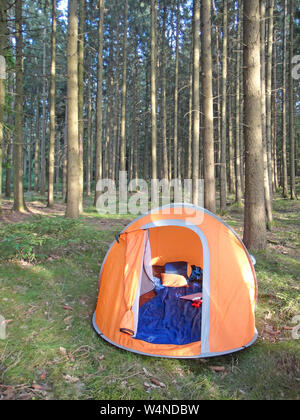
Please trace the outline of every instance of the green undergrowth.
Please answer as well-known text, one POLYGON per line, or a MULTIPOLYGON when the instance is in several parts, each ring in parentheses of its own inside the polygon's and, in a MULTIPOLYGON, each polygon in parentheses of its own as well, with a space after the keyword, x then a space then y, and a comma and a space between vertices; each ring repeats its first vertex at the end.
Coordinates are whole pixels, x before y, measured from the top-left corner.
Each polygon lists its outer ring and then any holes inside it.
MULTIPOLYGON (((241 352, 223 357, 203 360, 182 360, 145 357, 118 349, 99 338, 93 329, 91 321, 96 304, 99 270, 110 243, 124 225, 124 221, 116 216, 103 219, 92 208, 77 222, 61 217, 32 217, 28 221, 17 224, 0 224, 0 314, 7 320, 6 339, 0 341, 0 390, 7 398, 30 399, 157 399, 165 400, 218 399, 299 399, 300 361, 299 341, 292 338, 293 318, 300 314, 299 289, 299 260, 296 249, 299 239, 299 203, 294 203, 288 219, 286 205, 279 200, 274 205, 274 228, 269 239, 273 241, 265 252, 256 253, 259 294, 257 313, 257 323, 259 338, 255 345, 241 352), (105 229, 98 228, 100 220, 105 220, 105 229), (154 386, 153 378, 161 384, 154 386)), ((227 212, 232 226, 239 228, 242 222, 240 209, 227 212)))

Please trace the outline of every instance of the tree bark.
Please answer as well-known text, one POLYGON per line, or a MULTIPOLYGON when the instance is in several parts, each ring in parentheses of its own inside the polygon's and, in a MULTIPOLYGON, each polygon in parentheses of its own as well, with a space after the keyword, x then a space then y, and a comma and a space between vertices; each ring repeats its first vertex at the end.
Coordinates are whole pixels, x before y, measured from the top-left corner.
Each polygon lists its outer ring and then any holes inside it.
POLYGON ((262 111, 262 130, 263 148, 264 170, 264 181, 265 201, 267 220, 267 226, 271 231, 272 220, 273 222, 272 211, 272 205, 270 187, 269 176, 269 172, 268 168, 270 164, 268 161, 267 146, 266 133, 267 135, 266 126, 267 121, 266 116, 266 77, 265 54, 266 35, 265 26, 266 17, 265 8, 265 0, 260 0, 260 7, 261 29, 261 99, 262 103, 261 107, 262 111))
POLYGON ((156 79, 157 75, 157 50, 156 52, 157 44, 157 0, 151 0, 151 96, 152 134, 152 179, 157 181, 157 83, 156 79))
MULTIPOLYGON (((4 117, 5 95, 5 75, 0 74, 0 79, 0 214, 2 210, 2 158, 3 160, 2 154, 2 150, 4 134, 4 117)), ((5 57, 6 38, 7 20, 7 0, 0 0, 0 56, 5 57)))
POLYGON ((89 79, 88 92, 87 117, 87 144, 86 165, 86 178, 87 192, 87 196, 90 197, 91 195, 91 170, 92 164, 91 166, 92 160, 92 108, 91 87, 91 82, 89 79))
POLYGON ((46 70, 46 37, 47 31, 45 27, 44 29, 43 52, 43 108, 42 106, 43 114, 43 128, 42 132, 41 151, 41 174, 40 191, 41 195, 45 195, 46 189, 46 136, 47 124, 46 93, 46 85, 47 81, 46 70))
POLYGON ((193 100, 193 116, 194 120, 193 125, 193 159, 192 178, 193 182, 192 189, 192 200, 195 205, 198 205, 199 195, 198 187, 199 173, 199 161, 200 139, 200 98, 199 94, 200 90, 200 80, 199 76, 200 72, 200 0, 194 0, 193 23, 194 29, 193 54, 193 100))
POLYGON ((265 211, 264 188, 263 150, 262 137, 261 98, 260 55, 260 15, 259 0, 248 0, 244 4, 244 91, 245 98, 244 108, 244 132, 246 159, 245 184, 245 206, 244 229, 244 242, 248 249, 264 249, 266 244, 266 224, 265 211))
POLYGON ((78 37, 77 0, 69 0, 68 33, 67 60, 68 82, 67 80, 68 102, 68 176, 67 199, 67 203, 66 216, 70 218, 78 218, 80 214, 79 209, 80 200, 79 179, 79 153, 78 130, 78 37))
POLYGON ((22 22, 23 21, 22 14, 22 0, 16 0, 16 87, 15 110, 15 127, 14 150, 14 201, 13 210, 20 212, 24 212, 25 210, 23 187, 22 151, 23 143, 23 45, 22 22))
POLYGON ((201 11, 202 21, 202 79, 203 105, 203 150, 204 162, 205 208, 214 213, 216 212, 215 183, 214 147, 213 107, 212 76, 212 62, 211 39, 211 0, 201 0, 202 7, 201 11))
POLYGON ((236 130, 235 129, 236 135, 235 143, 236 149, 236 165, 235 163, 236 171, 236 202, 239 207, 242 203, 242 172, 241 167, 243 164, 243 154, 241 148, 240 112, 241 92, 241 37, 243 9, 243 3, 239 0, 238 7, 238 13, 237 43, 236 52, 237 56, 236 60, 237 60, 236 70, 237 74, 236 89, 236 106, 235 104, 236 112, 236 116, 235 120, 236 130))
POLYGON ((83 205, 84 171, 83 164, 84 122, 84 59, 85 37, 85 0, 79 0, 79 21, 78 48, 78 119, 79 117, 78 125, 79 135, 78 133, 79 147, 79 192, 80 196, 79 203, 79 211, 81 215, 83 211, 83 205))
POLYGON ((176 48, 175 71, 175 78, 174 101, 174 151, 173 149, 174 155, 174 179, 177 179, 179 175, 178 163, 179 159, 178 150, 178 106, 179 96, 178 92, 179 84, 179 53, 180 19, 180 3, 181 2, 177 1, 177 13, 176 36, 176 48))
POLYGON ((122 95, 121 118, 121 127, 120 148, 120 171, 126 171, 126 110, 127 88, 127 41, 128 19, 128 0, 126 0, 125 4, 124 23, 124 28, 123 51, 123 72, 122 91, 122 95))
POLYGON ((34 191, 37 193, 39 189, 39 178, 40 158, 40 96, 38 91, 37 95, 36 108, 36 125, 35 146, 35 155, 34 162, 35 160, 34 183, 34 191))
POLYGON ((48 206, 49 208, 53 207, 54 203, 54 171, 55 137, 55 102, 56 86, 55 82, 56 70, 56 0, 52 0, 52 24, 51 47, 51 70, 50 93, 50 130, 49 153, 49 177, 48 200, 48 206))
MULTIPOLYGON (((104 22, 104 0, 99 0, 99 13, 98 36, 98 52, 97 75, 97 89, 96 120, 96 186, 98 181, 102 179, 103 172, 102 159, 102 149, 103 127, 102 129, 103 117, 102 105, 103 95, 103 44, 104 22)), ((96 188, 95 193, 94 205, 96 205, 99 193, 96 188)))
POLYGON ((227 76, 228 38, 228 0, 223 0, 223 34, 222 57, 222 126, 221 147, 221 151, 220 184, 220 210, 225 212, 227 205, 226 201, 227 197, 227 175, 226 154, 227 140, 226 142, 227 132, 227 76))
POLYGON ((295 200, 297 198, 296 194, 295 171, 295 162, 296 158, 295 151, 295 113, 294 80, 292 74, 293 67, 294 45, 294 0, 290 0, 290 37, 289 72, 289 121, 290 131, 289 129, 290 137, 290 196, 291 200, 295 200))
POLYGON ((268 167, 270 190, 271 198, 273 190, 272 186, 273 184, 274 162, 272 156, 272 70, 273 48, 273 30, 274 26, 273 22, 274 6, 274 0, 270 0, 268 7, 268 12, 267 16, 268 20, 267 28, 268 26, 267 41, 267 58, 266 79, 267 83, 266 88, 266 140, 268 159, 268 167))
POLYGON ((161 68, 162 74, 162 131, 163 153, 163 178, 168 180, 168 158, 167 137, 167 97, 166 82, 167 84, 166 77, 166 63, 167 61, 166 46, 167 10, 166 1, 164 1, 163 19, 162 40, 162 70, 161 68))
POLYGON ((287 96, 287 30, 288 8, 288 4, 287 0, 284 0, 284 17, 283 40, 283 70, 282 93, 282 168, 283 190, 283 197, 288 199, 288 180, 287 157, 287 96))

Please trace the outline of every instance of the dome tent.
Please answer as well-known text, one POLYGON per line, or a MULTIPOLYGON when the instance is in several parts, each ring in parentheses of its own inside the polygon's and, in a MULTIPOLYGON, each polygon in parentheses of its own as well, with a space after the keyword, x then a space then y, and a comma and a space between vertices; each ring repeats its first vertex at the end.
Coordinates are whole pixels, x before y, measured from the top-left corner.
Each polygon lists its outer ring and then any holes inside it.
POLYGON ((205 209, 184 204, 173 204, 150 212, 131 223, 118 235, 108 251, 101 267, 97 305, 93 318, 94 328, 101 337, 117 347, 141 354, 152 356, 182 358, 203 358, 223 355, 238 351, 250 346, 256 341, 255 314, 257 295, 257 283, 253 262, 245 246, 230 227, 219 218, 205 209), (157 277, 153 275, 154 267, 162 267, 175 262, 185 262, 191 266, 201 267, 203 273, 201 285, 202 297, 202 306, 192 307, 192 302, 181 298, 177 291, 199 291, 186 281, 189 287, 181 288, 162 287, 162 291, 157 289, 157 277), (145 304, 142 299, 152 293, 151 299, 145 304), (160 306, 150 306, 161 297, 160 306), (149 328, 149 337, 140 334, 149 328), (192 334, 187 330, 187 326, 191 327, 192 334), (167 301, 169 306, 161 307, 167 301), (155 308, 160 309, 159 315, 155 308), (167 318, 162 320, 162 314, 167 318), (184 336, 184 340, 177 339, 184 336), (164 333, 168 334, 167 340, 164 333))

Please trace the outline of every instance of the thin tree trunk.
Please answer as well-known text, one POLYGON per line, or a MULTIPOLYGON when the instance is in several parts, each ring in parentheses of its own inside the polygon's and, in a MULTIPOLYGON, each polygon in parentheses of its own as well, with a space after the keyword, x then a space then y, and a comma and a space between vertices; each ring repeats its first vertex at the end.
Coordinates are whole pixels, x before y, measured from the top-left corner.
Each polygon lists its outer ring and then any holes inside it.
POLYGON ((5 197, 9 199, 11 198, 11 175, 12 155, 12 136, 13 135, 9 134, 8 141, 7 153, 6 158, 6 178, 5 193, 5 197))
MULTIPOLYGON (((0 214, 2 210, 2 158, 3 160, 2 154, 2 150, 4 134, 4 116, 5 94, 5 75, 0 74, 0 79, 0 214)), ((7 0, 0 0, 0 54, 1 58, 5 56, 6 40, 7 14, 7 0)), ((1 68, 0 71, 4 71, 1 68)))
POLYGON ((63 166, 62 187, 62 200, 66 202, 67 194, 67 176, 68 156, 68 104, 66 99, 65 110, 65 116, 64 137, 63 158, 63 166))
POLYGON ((32 147, 33 129, 33 123, 32 121, 30 128, 29 144, 28 149, 28 192, 31 192, 32 190, 32 147))
POLYGON ((46 98, 46 85, 47 81, 46 74, 46 32, 46 28, 44 28, 43 52, 43 129, 42 133, 41 152, 41 176, 40 191, 41 195, 45 195, 46 189, 46 139, 47 121, 46 98))
POLYGON ((269 174, 268 165, 269 165, 267 152, 266 129, 266 77, 265 54, 265 44, 266 40, 265 37, 266 33, 265 28, 265 22, 266 18, 265 9, 265 0, 260 0, 261 31, 261 99, 262 103, 261 107, 262 111, 262 130, 263 148, 264 170, 264 180, 265 202, 267 219, 267 223, 268 229, 271 229, 273 219, 272 214, 272 205, 270 189, 269 174))
POLYGON ((293 67, 294 45, 294 0, 290 0, 290 52, 289 57, 290 61, 289 76, 289 107, 290 145, 290 190, 291 190, 290 194, 291 200, 295 200, 296 198, 295 169, 295 162, 296 158, 295 151, 295 110, 294 87, 294 81, 292 73, 293 67))
MULTIPOLYGON (((99 13, 98 36, 98 52, 97 75, 97 85, 96 124, 96 185, 102 178, 103 173, 102 158, 102 146, 103 130, 102 126, 103 120, 102 101, 103 97, 103 45, 104 21, 104 0, 99 0, 99 13)), ((96 187, 95 194, 94 205, 96 205, 99 194, 96 187)))
POLYGON ((202 7, 201 11, 202 19, 202 79, 203 105, 203 150, 204 162, 205 208, 214 213, 216 212, 215 183, 214 147, 213 107, 212 74, 212 61, 211 38, 211 0, 201 0, 202 7))
POLYGON ((216 80, 217 86, 217 147, 216 160, 217 164, 216 169, 216 176, 219 180, 220 176, 220 172, 221 154, 221 140, 222 136, 221 121, 221 100, 220 77, 220 54, 219 29, 217 25, 216 27, 216 59, 217 61, 216 66, 217 82, 216 80))
POLYGON ((223 0, 223 34, 222 57, 222 126, 221 147, 221 151, 220 184, 220 210, 225 212, 227 205, 226 201, 227 191, 227 174, 226 155, 227 141, 226 143, 227 131, 227 75, 228 39, 228 0, 223 0))
POLYGON ((266 94, 266 119, 267 117, 266 126, 266 139, 268 159, 269 182, 270 186, 270 194, 272 195, 273 188, 272 187, 273 183, 274 163, 272 156, 272 70, 273 48, 273 28, 274 0, 270 0, 268 8, 268 29, 267 58, 266 81, 267 79, 266 94))
POLYGON ((156 69, 157 65, 157 53, 156 49, 157 45, 157 36, 156 32, 157 22, 157 0, 151 0, 151 104, 152 126, 152 179, 155 180, 157 179, 157 86, 156 79, 157 73, 156 69))
POLYGON ((264 188, 263 146, 262 137, 261 100, 260 57, 260 15, 259 0, 248 0, 244 4, 244 93, 245 97, 244 110, 244 133, 246 157, 245 202, 244 233, 244 242, 248 249, 264 249, 266 244, 266 224, 265 211, 264 188))
POLYGON ((52 25, 51 48, 51 70, 50 93, 50 130, 49 153, 49 177, 48 200, 48 206, 49 208, 53 207, 54 203, 54 174, 55 134, 55 95, 56 87, 55 83, 56 69, 56 0, 52 0, 52 25))
MULTIPOLYGON (((119 74, 120 76, 120 70, 119 68, 121 48, 120 43, 120 30, 121 26, 118 24, 117 33, 117 44, 116 65, 116 69, 114 77, 115 102, 114 111, 113 133, 112 156, 112 179, 116 180, 118 173, 118 167, 117 163, 119 159, 119 142, 120 124, 119 126, 120 118, 120 79, 119 74)), ((120 17, 120 13, 118 19, 118 21, 120 17)))
POLYGON ((238 7, 238 12, 237 47, 236 46, 237 54, 237 61, 236 70, 237 74, 236 89, 236 117, 235 121, 236 127, 236 141, 235 139, 236 151, 236 202, 239 207, 242 203, 242 185, 241 166, 243 165, 242 156, 243 156, 241 148, 240 118, 241 86, 241 40, 242 18, 243 3, 239 0, 238 7))
POLYGON ((124 28, 123 51, 123 72, 122 91, 122 95, 121 118, 121 128, 120 149, 120 171, 126 171, 126 110, 127 88, 127 42, 128 20, 128 0, 126 0, 125 4, 124 21, 124 28))
POLYGON ((193 23, 194 27, 194 31, 193 38, 194 36, 193 47, 193 61, 194 65, 193 70, 193 112, 194 116, 193 133, 193 161, 192 178, 193 182, 192 189, 192 200, 195 205, 197 205, 199 200, 198 182, 199 178, 199 161, 200 139, 200 98, 199 94, 200 90, 200 22, 200 0, 194 0, 193 23))
POLYGON ((14 150, 14 201, 13 210, 20 212, 24 212, 25 208, 23 188, 22 149, 23 143, 23 53, 22 14, 22 0, 16 0, 16 87, 15 110, 15 127, 14 150))
MULTIPOLYGON (((193 50, 191 50, 190 62, 189 79, 189 115, 188 142, 186 160, 186 179, 191 179, 192 177, 192 153, 193 131, 193 50)), ((192 33, 192 37, 193 39, 193 35, 192 33)))
POLYGON ((85 37, 85 0, 79 0, 79 21, 78 48, 78 116, 79 132, 78 136, 79 144, 79 192, 80 196, 79 203, 79 211, 81 215, 83 211, 83 192, 84 184, 83 180, 84 174, 83 162, 84 122, 84 59, 85 37))
POLYGON ((288 4, 287 0, 284 0, 284 13, 283 46, 283 80, 282 87, 283 91, 282 96, 282 158, 283 192, 283 197, 288 199, 288 181, 287 158, 287 111, 286 113, 287 107, 287 28, 288 8, 288 4))
POLYGON ((37 193, 39 189, 39 178, 40 158, 40 96, 38 91, 37 95, 36 114, 36 125, 35 146, 35 159, 34 157, 35 163, 35 170, 34 175, 35 173, 34 184, 34 191, 37 193))
POLYGON ((67 203, 66 216, 72 218, 78 218, 80 213, 79 210, 80 199, 79 182, 79 153, 78 130, 78 31, 77 8, 77 0, 69 0, 68 33, 67 59, 68 75, 67 87, 68 93, 68 182, 67 203))
POLYGON ((178 150, 178 103, 179 97, 178 93, 179 79, 179 48, 180 14, 180 1, 177 1, 177 14, 176 37, 176 48, 175 71, 175 78, 174 101, 174 151, 173 149, 174 157, 174 179, 177 179, 179 175, 178 163, 179 159, 178 150))
POLYGON ((166 77, 166 64, 167 60, 166 53, 166 33, 167 15, 167 11, 166 2, 164 1, 163 19, 162 40, 162 99, 162 130, 163 152, 163 178, 168 180, 168 159, 167 136, 167 97, 166 82, 167 84, 166 77))
POLYGON ((274 31, 273 38, 274 47, 273 50, 273 69, 274 67, 273 76, 273 94, 272 99, 273 119, 272 142, 272 148, 273 170, 274 170, 273 175, 273 192, 278 191, 279 187, 278 170, 277 147, 277 62, 276 39, 276 35, 274 31))
POLYGON ((228 106, 228 119, 229 123, 228 132, 229 154, 229 190, 231 194, 235 194, 235 177, 234 158, 234 154, 233 133, 233 129, 232 108, 232 99, 230 96, 228 106))
POLYGON ((87 196, 90 197, 91 195, 91 171, 92 149, 92 108, 91 87, 91 82, 89 79, 88 91, 88 95, 87 116, 87 148, 86 163, 87 161, 86 168, 86 176, 87 192, 87 196))

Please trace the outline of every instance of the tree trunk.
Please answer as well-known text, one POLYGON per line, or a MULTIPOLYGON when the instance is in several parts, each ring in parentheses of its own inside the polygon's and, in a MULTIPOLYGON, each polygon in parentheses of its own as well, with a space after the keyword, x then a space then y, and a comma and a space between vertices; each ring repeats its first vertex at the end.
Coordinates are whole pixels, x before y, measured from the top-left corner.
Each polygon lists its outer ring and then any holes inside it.
POLYGON ((235 194, 235 177, 234 158, 234 154, 233 133, 233 129, 232 108, 232 100, 230 96, 229 100, 228 109, 228 125, 229 123, 228 132, 229 154, 229 190, 231 194, 235 194))
POLYGON ((223 34, 222 57, 222 125, 221 148, 221 162, 220 173, 220 210, 225 211, 227 206, 226 202, 227 190, 227 178, 226 155, 226 148, 227 140, 226 142, 227 132, 227 76, 228 38, 228 0, 223 0, 223 34))
POLYGON ((272 126, 273 124, 272 135, 272 149, 273 171, 273 192, 278 191, 279 187, 278 170, 277 147, 277 101, 278 103, 277 96, 277 61, 276 38, 276 34, 274 31, 273 38, 274 47, 273 50, 273 69, 274 67, 273 76, 273 90, 272 101, 273 119, 272 126))
POLYGON ((126 111, 127 89, 127 42, 128 20, 128 0, 126 0, 125 4, 124 23, 124 28, 123 51, 123 72, 122 91, 122 95, 121 118, 121 128, 120 149, 120 171, 126 171, 126 111))
POLYGON ((68 184, 66 216, 72 218, 78 218, 80 213, 79 210, 80 199, 79 180, 79 153, 78 130, 78 30, 77 7, 77 0, 69 0, 68 33, 67 58, 67 69, 68 79, 67 83, 68 99, 68 184))
MULTIPOLYGON (((103 127, 102 129, 103 117, 102 105, 103 95, 103 44, 104 22, 104 0, 99 0, 99 13, 98 36, 98 52, 97 75, 97 89, 96 120, 96 186, 98 181, 102 179, 103 172, 102 161, 102 147, 103 127)), ((95 193, 94 205, 96 205, 99 194, 96 188, 95 193)))
POLYGON ((262 137, 261 98, 260 57, 260 15, 259 0, 248 0, 244 4, 244 91, 245 98, 244 108, 244 133, 246 157, 245 188, 245 207, 244 230, 244 242, 248 249, 264 249, 266 244, 266 224, 265 211, 264 188, 263 150, 262 137))
POLYGON ((91 82, 89 79, 88 91, 88 95, 87 116, 87 144, 86 165, 86 176, 87 192, 87 196, 90 197, 91 195, 91 176, 92 148, 92 108, 91 87, 91 82))
POLYGON ((288 199, 288 181, 287 158, 287 111, 286 113, 287 107, 287 28, 288 8, 288 4, 287 0, 284 0, 284 13, 283 46, 283 74, 282 91, 283 89, 282 96, 282 167, 283 189, 283 197, 288 199))
POLYGON ((267 82, 266 91, 266 130, 266 140, 268 159, 269 185, 270 183, 270 193, 272 197, 273 188, 272 187, 273 183, 274 163, 272 156, 272 70, 273 48, 273 28, 274 0, 270 0, 268 8, 268 22, 267 55, 267 61, 266 78, 267 82))
POLYGON ((152 179, 157 181, 157 89, 156 85, 157 65, 157 52, 156 50, 157 46, 157 42, 156 38, 157 36, 156 32, 157 22, 157 0, 151 0, 151 104, 152 126, 152 179))
POLYGON ((41 146, 41 176, 40 191, 41 195, 45 195, 46 189, 46 136, 47 124, 46 95, 46 85, 47 81, 46 70, 46 37, 47 31, 45 27, 44 29, 43 52, 43 126, 41 146))
POLYGON ((265 37, 266 33, 265 28, 265 22, 266 18, 265 9, 265 0, 260 0, 261 31, 261 97, 262 105, 261 103, 262 115, 262 130, 263 148, 264 170, 264 181, 265 201, 267 220, 267 225, 270 230, 273 221, 272 212, 272 205, 270 189, 269 174, 268 166, 269 166, 267 151, 266 130, 266 77, 265 54, 265 44, 266 40, 265 37))
POLYGON ((56 67, 56 0, 52 0, 52 25, 51 48, 51 70, 50 93, 50 130, 49 153, 49 177, 48 200, 48 207, 53 207, 54 203, 54 165, 55 143, 55 95, 56 87, 55 83, 56 67))
POLYGON ((36 125, 35 146, 35 159, 34 157, 35 163, 35 168, 34 175, 35 173, 34 182, 34 191, 37 193, 39 189, 39 178, 40 158, 40 96, 38 91, 37 95, 36 110, 36 125))
POLYGON ((66 99, 65 108, 65 116, 64 137, 63 158, 63 166, 62 187, 62 200, 66 202, 67 194, 67 176, 68 156, 68 104, 66 99))
POLYGON ((15 127, 14 150, 14 201, 13 210, 20 212, 25 212, 25 207, 23 189, 22 148, 23 146, 23 45, 22 22, 22 0, 16 0, 16 87, 15 110, 15 127))
POLYGON ((236 91, 236 117, 235 121, 236 125, 236 141, 235 139, 236 150, 236 202, 239 207, 242 203, 242 172, 241 167, 243 164, 243 154, 241 148, 240 118, 241 86, 241 48, 242 50, 241 42, 242 16, 243 5, 241 0, 239 0, 238 7, 238 24, 237 45, 236 49, 237 53, 237 61, 236 70, 237 74, 236 91))
POLYGON ((200 139, 200 98, 199 94, 200 90, 200 22, 200 0, 194 0, 193 23, 194 27, 194 31, 193 38, 194 36, 193 47, 193 61, 194 65, 193 70, 193 114, 194 119, 193 128, 193 159, 192 178, 193 182, 192 189, 192 200, 195 205, 198 205, 199 197, 198 185, 199 175, 199 161, 200 139))
POLYGON ((174 179, 177 179, 179 177, 178 160, 179 162, 178 147, 178 101, 179 97, 178 93, 179 79, 179 53, 180 19, 180 1, 177 1, 177 14, 176 37, 176 48, 175 71, 175 78, 174 101, 174 151, 173 149, 174 157, 174 179))
MULTIPOLYGON (((191 179, 192 177, 192 153, 193 131, 193 51, 191 50, 190 62, 189 79, 189 109, 188 142, 186 158, 186 179, 191 179)), ((192 37, 193 39, 193 35, 192 33, 192 37)))
POLYGON ((289 107, 290 145, 290 194, 291 200, 295 200, 296 198, 295 169, 295 162, 296 158, 295 151, 295 110, 294 87, 294 81, 292 73, 293 67, 294 45, 294 0, 290 0, 290 52, 289 57, 290 61, 289 76, 289 107))
POLYGON ((214 213, 216 212, 215 185, 214 145, 213 109, 212 75, 212 62, 211 39, 211 0, 201 0, 202 7, 201 11, 202 19, 202 79, 203 105, 203 145, 204 167, 205 203, 205 208, 214 213))
MULTIPOLYGON (((5 74, 1 74, 0 77, 0 214, 2 210, 2 150, 4 134, 4 117, 5 95, 5 74)), ((5 57, 6 40, 7 18, 7 0, 0 0, 0 56, 5 57)), ((4 71, 1 68, 0 71, 4 71)))
POLYGON ((79 211, 81 215, 83 211, 83 192, 84 184, 83 180, 84 174, 83 162, 84 124, 84 59, 85 37, 85 0, 80 0, 79 5, 79 21, 78 48, 78 110, 78 114, 79 122, 78 120, 79 140, 79 191, 80 195, 79 204, 79 211))
POLYGON ((162 70, 161 68, 162 74, 162 131, 163 153, 163 178, 168 180, 168 159, 167 138, 167 99, 166 82, 167 84, 166 77, 166 64, 167 60, 166 53, 166 36, 167 14, 167 10, 166 1, 164 1, 163 19, 162 40, 162 70))

